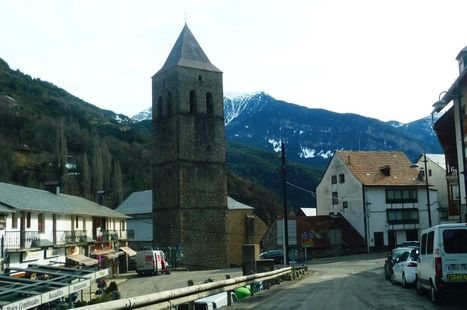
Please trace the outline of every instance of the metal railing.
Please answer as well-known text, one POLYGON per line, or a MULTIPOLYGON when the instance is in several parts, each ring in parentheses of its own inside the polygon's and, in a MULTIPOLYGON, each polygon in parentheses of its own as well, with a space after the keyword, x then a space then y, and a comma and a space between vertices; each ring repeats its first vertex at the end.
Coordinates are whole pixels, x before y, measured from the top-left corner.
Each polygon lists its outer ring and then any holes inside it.
POLYGON ((235 289, 250 284, 263 281, 271 280, 279 277, 288 276, 294 277, 295 271, 290 267, 284 268, 272 271, 245 276, 219 281, 190 286, 173 290, 166 291, 128 298, 82 307, 80 309, 86 310, 97 309, 103 310, 118 309, 129 309, 147 306, 151 306, 151 309, 165 309, 196 300, 216 293, 233 291, 235 289))
POLYGON ((32 244, 40 239, 40 233, 37 231, 6 231, 4 239, 4 249, 22 249, 33 248, 32 244))

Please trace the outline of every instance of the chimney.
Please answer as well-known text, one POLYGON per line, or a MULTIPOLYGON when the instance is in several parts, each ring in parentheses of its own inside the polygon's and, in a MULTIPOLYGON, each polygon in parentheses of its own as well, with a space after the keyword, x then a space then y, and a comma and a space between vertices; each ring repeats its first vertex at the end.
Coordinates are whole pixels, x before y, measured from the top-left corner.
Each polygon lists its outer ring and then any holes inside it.
POLYGON ((101 190, 97 192, 97 200, 98 204, 102 205, 103 206, 104 206, 105 196, 105 191, 101 190))
POLYGON ((352 164, 351 163, 351 157, 352 156, 348 155, 348 165, 352 164))
POLYGON ((51 193, 56 195, 60 194, 60 189, 59 182, 55 181, 47 181, 49 182, 45 182, 44 186, 45 190, 49 191, 51 193))
POLYGON ((391 171, 391 169, 390 165, 387 165, 380 167, 380 171, 381 171, 383 175, 388 176, 392 175, 391 174, 390 169, 391 171))

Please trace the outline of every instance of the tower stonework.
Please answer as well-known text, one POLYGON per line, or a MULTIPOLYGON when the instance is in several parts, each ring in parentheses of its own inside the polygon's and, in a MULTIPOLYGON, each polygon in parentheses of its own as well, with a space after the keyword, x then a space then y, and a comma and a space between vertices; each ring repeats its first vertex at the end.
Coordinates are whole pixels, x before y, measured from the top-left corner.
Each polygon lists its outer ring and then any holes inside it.
POLYGON ((227 209, 227 184, 225 162, 225 149, 222 72, 211 63, 187 26, 185 25, 162 68, 152 78, 152 98, 154 138, 153 155, 153 194, 154 244, 160 246, 179 246, 183 248, 183 263, 194 268, 223 268, 228 266, 227 209))

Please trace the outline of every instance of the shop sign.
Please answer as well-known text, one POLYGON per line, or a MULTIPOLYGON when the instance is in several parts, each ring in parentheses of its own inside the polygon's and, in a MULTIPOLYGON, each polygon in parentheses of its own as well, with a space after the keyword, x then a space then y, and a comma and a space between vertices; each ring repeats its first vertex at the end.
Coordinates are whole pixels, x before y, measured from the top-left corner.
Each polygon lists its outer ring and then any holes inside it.
POLYGON ((69 294, 71 294, 75 292, 77 292, 90 287, 90 280, 85 280, 74 283, 70 287, 69 294))
POLYGON ((68 287, 64 287, 59 289, 58 289, 47 292, 43 294, 42 295, 42 303, 44 303, 52 301, 59 298, 67 296, 69 294, 68 291, 68 287))
POLYGON ((27 298, 26 298, 19 301, 2 306, 2 310, 24 310, 32 308, 34 308, 41 305, 41 296, 35 296, 27 298))

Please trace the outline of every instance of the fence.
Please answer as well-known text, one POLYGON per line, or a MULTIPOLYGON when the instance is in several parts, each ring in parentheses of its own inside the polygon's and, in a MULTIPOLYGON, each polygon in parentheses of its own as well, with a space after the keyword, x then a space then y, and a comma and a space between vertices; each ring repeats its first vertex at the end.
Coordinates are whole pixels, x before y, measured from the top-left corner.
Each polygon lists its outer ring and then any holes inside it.
POLYGON ((285 267, 277 270, 224 280, 185 287, 173 290, 160 292, 151 294, 128 298, 82 307, 79 309, 88 310, 94 310, 129 309, 150 306, 150 309, 165 309, 190 302, 214 294, 222 292, 227 292, 246 285, 258 282, 271 280, 279 277, 288 276, 293 278, 304 271, 293 271, 291 267, 285 267))

